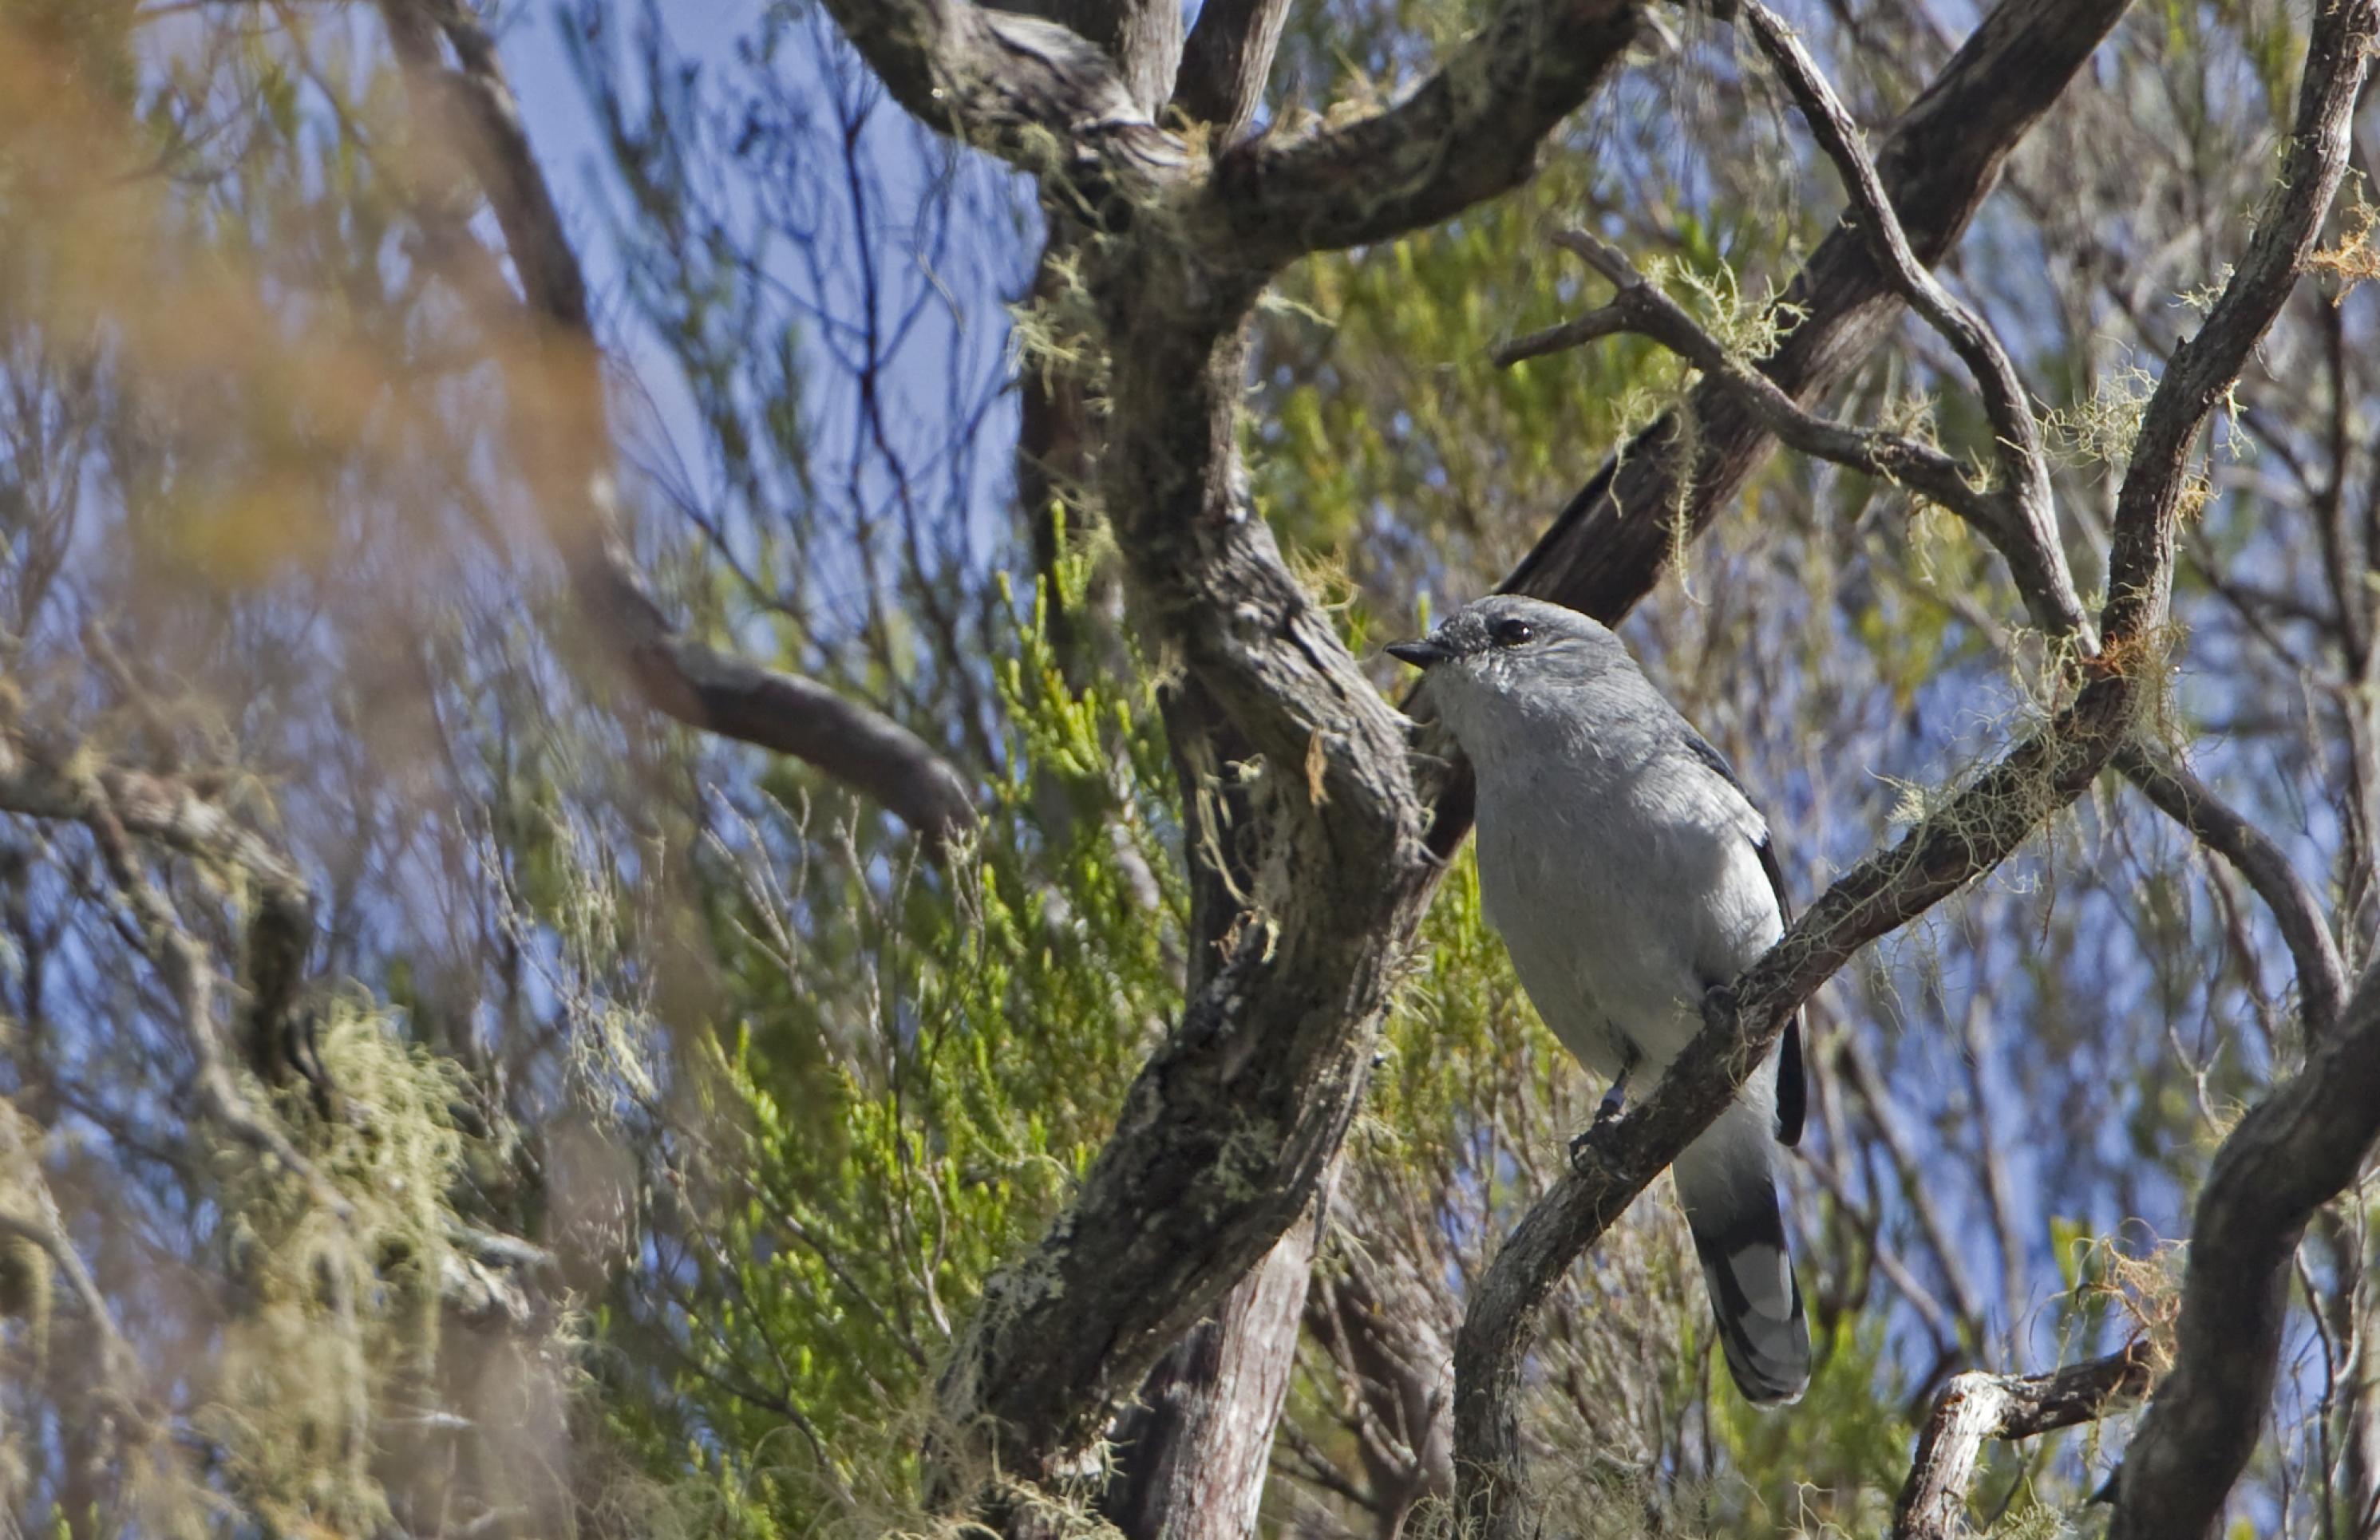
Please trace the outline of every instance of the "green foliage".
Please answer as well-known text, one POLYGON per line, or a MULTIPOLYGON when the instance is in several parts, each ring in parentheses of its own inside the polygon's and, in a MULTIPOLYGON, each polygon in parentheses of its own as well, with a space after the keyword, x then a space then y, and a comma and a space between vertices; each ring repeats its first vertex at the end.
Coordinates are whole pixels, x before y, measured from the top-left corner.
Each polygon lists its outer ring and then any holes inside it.
POLYGON ((1008 771, 975 849, 945 873, 883 875, 815 843, 792 886, 735 883, 711 917, 727 1033, 705 1042, 695 1071, 712 1148, 696 1169, 709 1187, 687 1216, 686 1265, 699 1308, 648 1318, 671 1335, 680 1364, 662 1402, 623 1426, 657 1463, 714 1486, 739 1533, 803 1534, 827 1520, 889 1524, 918 1501, 914 1485, 932 1380, 953 1324, 971 1309, 987 1275, 1045 1228, 1110 1127, 1130 1076, 1178 1002, 1184 896, 1172 882, 1171 786, 1148 685, 1066 688, 1036 616, 1015 625, 1013 651, 994 668, 1014 730, 1008 771), (797 940, 784 919, 795 908, 808 916, 797 940))

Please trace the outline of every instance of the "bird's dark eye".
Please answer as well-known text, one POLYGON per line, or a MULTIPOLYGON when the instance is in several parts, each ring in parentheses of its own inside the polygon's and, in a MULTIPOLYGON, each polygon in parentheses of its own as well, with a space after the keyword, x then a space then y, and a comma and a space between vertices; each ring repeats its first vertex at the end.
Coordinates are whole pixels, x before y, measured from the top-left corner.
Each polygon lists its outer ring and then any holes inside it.
POLYGON ((1509 618, 1497 623, 1491 629, 1491 637, 1496 646, 1508 648, 1522 645, 1532 639, 1535 634, 1534 626, 1526 621, 1515 618, 1509 618))

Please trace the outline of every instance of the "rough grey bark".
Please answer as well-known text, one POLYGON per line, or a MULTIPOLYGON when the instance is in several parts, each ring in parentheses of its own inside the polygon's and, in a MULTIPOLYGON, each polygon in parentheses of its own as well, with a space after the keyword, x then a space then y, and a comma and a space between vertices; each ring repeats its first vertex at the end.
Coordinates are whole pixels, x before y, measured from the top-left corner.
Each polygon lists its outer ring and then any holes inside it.
POLYGON ((1258 108, 1290 6, 1290 0, 1210 0, 1201 7, 1186 45, 1172 106, 1195 120, 1208 124, 1217 147, 1229 148, 1245 134, 1258 108))
POLYGON ((1184 44, 1183 7, 1176 0, 1023 0, 1001 8, 1043 18, 1079 36, 1104 55, 1115 69, 1126 91, 1143 115, 1154 122, 1174 88, 1184 44))
POLYGON ((1138 1407, 1120 1420, 1112 1437, 1121 1468, 1105 1506, 1108 1518, 1128 1537, 1166 1536, 1173 1540, 1243 1540, 1255 1534, 1275 1431, 1293 1371, 1302 1312, 1319 1236, 1327 1226, 1330 1183, 1326 1182, 1313 1207, 1226 1295, 1209 1318, 1200 1321, 1163 1357, 1142 1388, 1138 1407))

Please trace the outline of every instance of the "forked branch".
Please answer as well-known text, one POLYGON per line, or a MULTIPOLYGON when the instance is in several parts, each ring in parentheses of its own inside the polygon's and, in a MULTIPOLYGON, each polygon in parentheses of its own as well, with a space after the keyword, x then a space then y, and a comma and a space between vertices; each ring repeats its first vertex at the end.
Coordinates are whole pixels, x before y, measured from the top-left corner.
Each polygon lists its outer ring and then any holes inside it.
POLYGON ((1920 1435, 1911 1473, 1896 1503, 1892 1540, 1951 1540, 1962 1531, 1967 1491, 1984 1445, 1992 1441, 2016 1441, 2097 1420, 2119 1403, 2138 1399, 2149 1387, 2153 1364, 2145 1343, 2136 1341, 2118 1352, 2041 1375, 2016 1376, 1974 1372, 1955 1376, 1937 1395, 1920 1435))
POLYGON ((1796 36, 1761 0, 1743 0, 1742 21, 1777 70, 1843 182, 1855 221, 1887 282, 1949 345, 1976 383, 1993 439, 1990 452, 1995 485, 1986 498, 1991 522, 1977 526, 1995 538, 2043 628, 2088 637, 2088 621, 2058 544, 2049 469, 2039 428, 2019 373, 1993 328, 1957 297, 1917 259, 1854 121, 1796 36))
POLYGON ((2004 521, 2000 502, 1955 458, 1928 443, 1901 434, 1852 427, 1809 412, 1773 382, 1734 353, 1681 305, 1643 277, 1619 249, 1581 229, 1556 234, 1555 243, 1577 255, 1616 288, 1611 302, 1575 319, 1501 346, 1493 355, 1498 363, 1509 365, 1617 334, 1640 334, 1668 348, 1729 390, 1781 442, 1806 454, 1893 483, 1905 485, 1976 524, 1997 527, 2004 521))

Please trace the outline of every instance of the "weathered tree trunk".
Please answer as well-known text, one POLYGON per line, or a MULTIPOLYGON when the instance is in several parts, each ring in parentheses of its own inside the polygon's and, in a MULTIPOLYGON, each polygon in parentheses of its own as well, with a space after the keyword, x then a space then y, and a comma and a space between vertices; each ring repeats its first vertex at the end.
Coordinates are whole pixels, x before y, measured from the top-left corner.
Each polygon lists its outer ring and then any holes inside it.
POLYGON ((1119 1420, 1115 1435, 1121 1469, 1105 1502, 1110 1519, 1132 1540, 1246 1540, 1256 1530, 1274 1435, 1293 1368, 1313 1260, 1325 1227, 1332 1183, 1326 1181, 1315 1205, 1228 1293, 1211 1317, 1197 1324, 1160 1361, 1141 1391, 1140 1404, 1119 1420))

